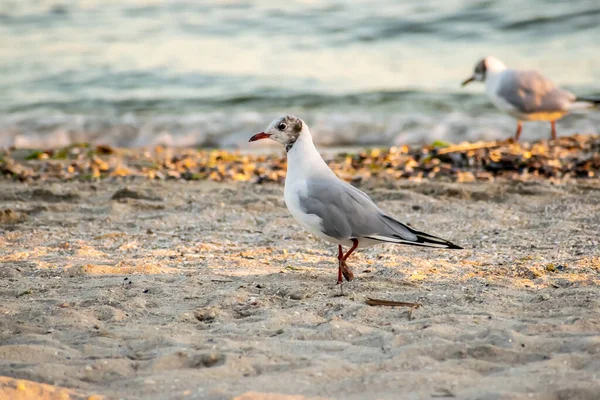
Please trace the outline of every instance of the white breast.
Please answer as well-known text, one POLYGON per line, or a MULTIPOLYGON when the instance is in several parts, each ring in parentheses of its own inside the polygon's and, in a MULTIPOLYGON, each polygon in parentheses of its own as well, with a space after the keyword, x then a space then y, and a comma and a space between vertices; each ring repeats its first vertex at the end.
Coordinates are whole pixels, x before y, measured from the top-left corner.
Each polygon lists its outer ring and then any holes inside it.
POLYGON ((310 232, 320 237, 322 235, 322 219, 315 215, 306 213, 301 206, 300 201, 300 196, 305 196, 307 190, 306 185, 306 181, 297 179, 292 182, 286 178, 284 197, 286 205, 288 209, 296 221, 302 225, 306 229, 310 232))
POLYGON ((314 176, 318 176, 324 174, 333 174, 314 147, 310 136, 302 138, 302 135, 288 153, 288 167, 285 184, 284 195, 285 202, 288 209, 296 221, 307 230, 316 236, 331 243, 342 244, 336 239, 325 235, 322 230, 322 219, 316 215, 306 213, 300 203, 300 198, 308 195, 307 180, 314 176))
POLYGON ((498 93, 499 85, 501 84, 504 71, 496 73, 490 73, 486 79, 485 84, 486 93, 494 105, 501 110, 515 117, 515 118, 519 118, 520 114, 516 108, 497 94, 498 93))

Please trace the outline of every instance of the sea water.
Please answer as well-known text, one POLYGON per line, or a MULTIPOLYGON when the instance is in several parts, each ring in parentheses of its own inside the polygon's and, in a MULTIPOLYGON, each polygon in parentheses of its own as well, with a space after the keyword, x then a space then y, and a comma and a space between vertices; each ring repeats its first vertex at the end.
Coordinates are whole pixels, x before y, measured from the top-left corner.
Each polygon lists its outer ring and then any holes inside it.
MULTIPOLYGON (((370 146, 506 138, 512 135, 517 123, 491 106, 480 83, 462 89, 459 83, 471 74, 474 64, 485 55, 495 55, 512 68, 537 68, 560 85, 580 95, 600 95, 600 2, 594 0, 550 1, 390 0, 168 0, 0 0, 0 146, 55 147, 81 141, 131 147, 158 145, 243 148, 251 135, 262 130, 276 116, 290 112, 308 122, 319 145, 335 146, 370 146)), ((600 132, 600 110, 570 115, 558 123, 559 134, 600 132)), ((523 139, 549 137, 549 123, 529 123, 524 126, 523 139)))

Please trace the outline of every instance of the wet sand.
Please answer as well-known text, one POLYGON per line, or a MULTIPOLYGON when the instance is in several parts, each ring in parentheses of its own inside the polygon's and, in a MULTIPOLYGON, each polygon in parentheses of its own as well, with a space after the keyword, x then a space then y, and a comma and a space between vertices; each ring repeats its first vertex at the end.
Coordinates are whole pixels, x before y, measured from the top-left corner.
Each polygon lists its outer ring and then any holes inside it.
POLYGON ((600 392, 600 183, 595 179, 558 185, 543 182, 444 183, 440 182, 373 182, 361 186, 388 212, 416 228, 451 240, 467 248, 453 251, 386 245, 358 251, 350 263, 357 277, 340 297, 336 279, 336 249, 301 230, 285 209, 282 184, 220 183, 205 181, 153 181, 126 178, 96 182, 19 183, 0 180, 0 377, 0 397, 8 392, 11 377, 72 389, 79 394, 129 399, 229 399, 249 392, 286 394, 338 399, 421 399, 440 398, 479 399, 599 399, 600 392), (421 303, 418 309, 375 307, 364 304, 367 297, 421 303))

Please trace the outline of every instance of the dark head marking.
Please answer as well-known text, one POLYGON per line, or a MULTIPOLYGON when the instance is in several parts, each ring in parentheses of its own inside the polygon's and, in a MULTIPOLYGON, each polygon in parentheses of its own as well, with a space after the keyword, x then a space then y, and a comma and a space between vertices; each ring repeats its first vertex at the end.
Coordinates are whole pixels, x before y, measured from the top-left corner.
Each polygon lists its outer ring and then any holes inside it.
POLYGON ((487 69, 485 59, 481 59, 476 65, 474 71, 474 76, 478 79, 476 80, 484 81, 486 77, 486 75, 487 69))
POLYGON ((298 136, 302 130, 303 126, 303 124, 302 120, 296 117, 291 115, 287 115, 281 119, 280 123, 278 127, 280 130, 284 130, 289 127, 293 133, 294 132, 298 136))
POLYGON ((275 125, 276 129, 281 132, 282 142, 284 145, 287 153, 291 149, 300 136, 303 126, 302 120, 294 116, 288 115, 287 116, 280 118, 275 125))
POLYGON ((286 116, 278 118, 271 122, 271 123, 265 132, 261 132, 251 137, 249 141, 254 141, 269 138, 278 142, 284 145, 287 152, 289 152, 300 136, 304 128, 304 124, 302 120, 292 115, 286 115, 286 116))

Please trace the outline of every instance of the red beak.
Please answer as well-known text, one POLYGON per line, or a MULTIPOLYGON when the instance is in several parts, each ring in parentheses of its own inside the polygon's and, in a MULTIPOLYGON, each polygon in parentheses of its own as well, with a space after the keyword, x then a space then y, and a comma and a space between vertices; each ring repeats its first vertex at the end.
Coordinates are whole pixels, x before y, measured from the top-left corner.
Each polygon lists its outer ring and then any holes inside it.
POLYGON ((463 87, 472 82, 475 81, 475 77, 473 76, 471 76, 461 83, 461 87, 462 85, 463 87))
POLYGON ((261 132, 256 134, 249 139, 249 142, 251 142, 263 139, 269 138, 271 135, 264 132, 261 132))

